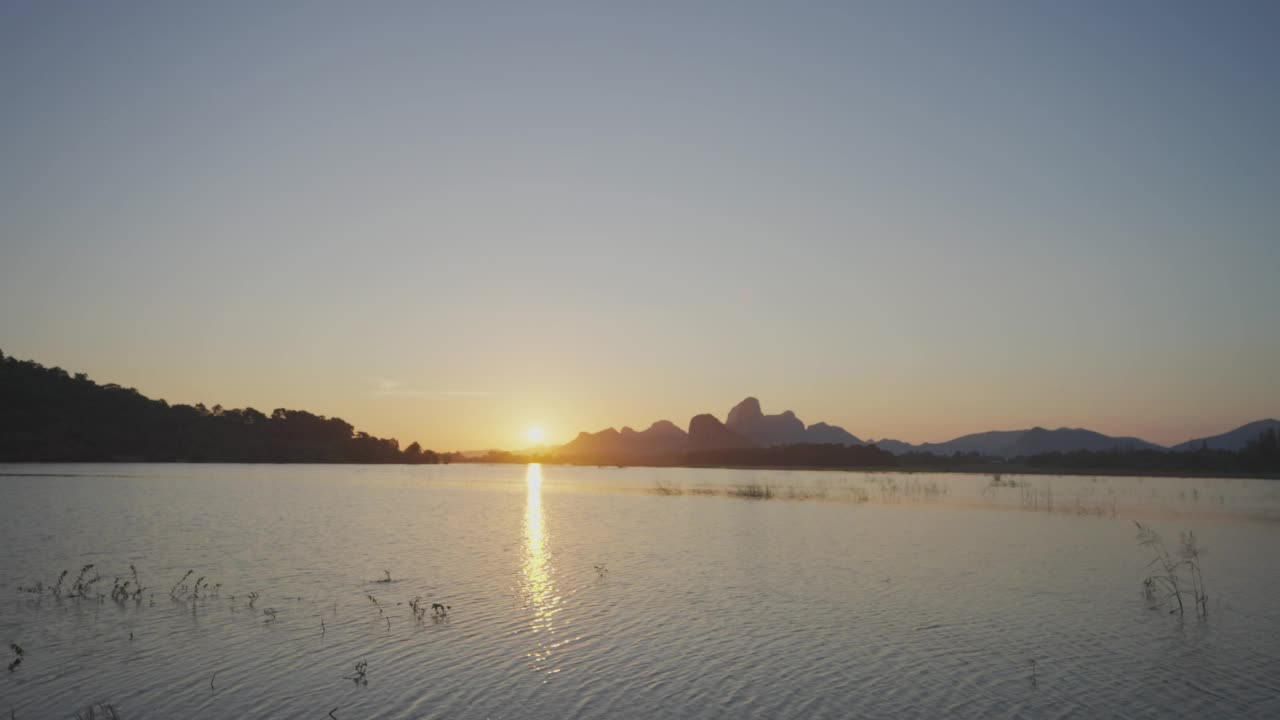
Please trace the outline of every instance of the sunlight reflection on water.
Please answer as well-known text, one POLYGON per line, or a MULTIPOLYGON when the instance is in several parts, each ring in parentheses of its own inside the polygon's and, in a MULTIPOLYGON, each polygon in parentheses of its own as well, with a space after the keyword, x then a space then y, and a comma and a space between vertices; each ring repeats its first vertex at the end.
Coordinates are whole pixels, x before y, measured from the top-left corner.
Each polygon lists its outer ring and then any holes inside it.
POLYGON ((561 598, 556 592, 546 522, 542 504, 542 467, 538 464, 530 464, 526 473, 527 496, 524 520, 523 597, 525 608, 531 611, 528 628, 535 638, 535 647, 527 654, 536 670, 551 674, 559 671, 551 659, 556 648, 554 618, 559 609, 561 598))

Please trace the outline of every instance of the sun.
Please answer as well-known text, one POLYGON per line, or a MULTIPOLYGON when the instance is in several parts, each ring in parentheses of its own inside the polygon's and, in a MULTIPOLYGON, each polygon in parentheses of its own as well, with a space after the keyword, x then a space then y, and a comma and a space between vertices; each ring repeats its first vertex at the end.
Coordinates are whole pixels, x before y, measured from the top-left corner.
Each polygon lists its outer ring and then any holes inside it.
POLYGON ((541 427, 532 427, 527 430, 526 436, 529 442, 533 444, 542 444, 545 439, 545 435, 541 427))

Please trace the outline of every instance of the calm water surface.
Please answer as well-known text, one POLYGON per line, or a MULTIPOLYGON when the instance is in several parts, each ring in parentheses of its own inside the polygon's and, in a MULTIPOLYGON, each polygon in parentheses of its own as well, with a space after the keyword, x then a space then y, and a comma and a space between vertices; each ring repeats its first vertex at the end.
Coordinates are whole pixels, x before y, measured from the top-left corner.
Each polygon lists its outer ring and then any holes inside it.
POLYGON ((419 718, 1280 717, 1280 483, 1255 480, 1006 476, 994 487, 989 476, 467 465, 430 467, 128 465, 0 466, 0 640, 26 649, 21 666, 0 676, 0 713, 20 718, 66 718, 94 702, 111 702, 124 718, 324 718, 419 718), (1139 589, 1149 555, 1133 541, 1135 518, 1173 539, 1193 529, 1209 550, 1202 563, 1212 612, 1205 624, 1147 609, 1139 589), (147 589, 140 601, 72 600, 20 591, 91 563, 103 577, 92 592, 108 594, 135 564, 147 589), (198 600, 173 601, 169 591, 189 569, 211 584, 198 600), (451 606, 447 617, 417 621, 407 604, 416 597, 451 606), (731 494, 747 486, 768 487, 773 499, 752 501, 731 494), (367 686, 343 678, 367 661, 367 686))

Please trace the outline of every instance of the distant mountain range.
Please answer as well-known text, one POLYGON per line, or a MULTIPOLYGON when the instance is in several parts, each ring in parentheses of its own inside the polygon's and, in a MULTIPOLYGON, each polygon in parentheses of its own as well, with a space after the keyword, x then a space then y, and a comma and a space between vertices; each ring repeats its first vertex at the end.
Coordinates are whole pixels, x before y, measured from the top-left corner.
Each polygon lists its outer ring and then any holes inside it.
POLYGON ((1203 448, 1218 450, 1239 451, 1262 433, 1268 430, 1274 430, 1280 433, 1280 420, 1272 419, 1265 419, 1249 423, 1222 434, 1214 436, 1196 439, 1175 445, 1170 449, 1177 451, 1197 450, 1203 448))
POLYGON ((749 396, 729 411, 725 425, 731 430, 761 446, 770 446, 812 443, 817 444, 857 445, 863 444, 861 440, 841 427, 820 423, 807 426, 789 409, 778 415, 764 415, 758 400, 749 396))
POLYGON ((582 432, 571 442, 551 450, 553 455, 582 458, 641 459, 648 457, 714 450, 756 448, 803 444, 827 444, 853 446, 864 444, 855 436, 840 427, 822 423, 807 426, 790 410, 777 415, 765 415, 757 399, 749 396, 729 411, 726 422, 722 422, 712 414, 700 414, 690 419, 688 432, 665 420, 655 422, 648 429, 638 432, 626 426, 620 431, 611 427, 594 433, 582 432))
POLYGON ((841 427, 819 422, 808 426, 790 410, 774 415, 765 415, 757 398, 749 397, 731 408, 723 424, 713 414, 700 414, 691 419, 687 431, 666 420, 658 421, 640 433, 625 426, 621 431, 610 428, 595 433, 581 432, 573 442, 551 449, 551 454, 564 457, 625 459, 631 460, 696 451, 755 448, 808 444, 825 444, 849 446, 872 445, 896 455, 908 453, 929 453, 940 456, 974 453, 986 456, 1009 458, 1056 452, 1126 450, 1194 450, 1202 448, 1238 451, 1268 428, 1280 431, 1280 421, 1270 419, 1250 423, 1220 435, 1192 440, 1169 448, 1136 437, 1112 436, 1081 428, 1060 428, 1052 430, 1041 427, 1020 430, 994 431, 965 435, 945 442, 913 444, 891 439, 864 441, 841 427))
POLYGON ((916 452, 950 456, 958 452, 1010 458, 1052 452, 1069 452, 1079 450, 1095 451, 1116 449, 1127 450, 1154 449, 1164 451, 1164 447, 1138 438, 1109 436, 1085 429, 1061 428, 1052 431, 1039 426, 1027 430, 995 431, 967 435, 945 442, 914 445, 894 440, 883 440, 874 442, 880 448, 896 454, 916 452))

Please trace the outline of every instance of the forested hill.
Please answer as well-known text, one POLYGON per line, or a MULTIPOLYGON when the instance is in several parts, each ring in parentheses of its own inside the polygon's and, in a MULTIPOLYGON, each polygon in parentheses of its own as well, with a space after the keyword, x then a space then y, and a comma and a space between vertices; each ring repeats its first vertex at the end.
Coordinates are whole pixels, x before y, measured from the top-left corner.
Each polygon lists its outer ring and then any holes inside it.
POLYGON ((437 463, 443 457, 414 443, 401 450, 396 439, 381 439, 356 430, 347 422, 298 410, 277 409, 268 415, 251 408, 225 410, 219 406, 175 405, 147 398, 134 389, 92 382, 87 376, 5 356, 0 351, 0 461, 153 461, 306 463, 437 463))

